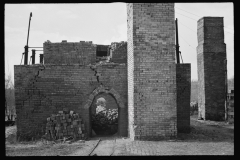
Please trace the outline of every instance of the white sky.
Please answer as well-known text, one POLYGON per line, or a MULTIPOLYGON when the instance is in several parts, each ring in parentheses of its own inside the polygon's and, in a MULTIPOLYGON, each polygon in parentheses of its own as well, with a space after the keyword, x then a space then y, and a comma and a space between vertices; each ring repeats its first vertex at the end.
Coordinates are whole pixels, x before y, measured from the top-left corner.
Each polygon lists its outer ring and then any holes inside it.
MULTIPOLYGON (((5 4, 5 23, 4 27, 5 31, 5 68, 6 76, 10 74, 14 78, 13 66, 20 64, 24 47, 27 42, 27 36, 30 11, 33 14, 30 26, 29 41, 28 45, 31 47, 43 47, 43 43, 48 40, 52 42, 60 42, 63 40, 67 40, 68 42, 91 41, 95 44, 104 44, 108 45, 113 42, 127 41, 127 12, 125 3, 112 3, 90 4, 77 3, 75 4, 5 4)), ((197 43, 197 20, 204 16, 209 16, 224 17, 225 42, 227 47, 228 74, 228 78, 234 77, 234 46, 233 3, 175 3, 175 18, 178 18, 179 43, 184 63, 191 63, 191 80, 197 80, 197 55, 196 51, 197 43)), ((37 51, 35 63, 39 63, 39 53, 43 53, 41 51, 37 51)), ((31 49, 29 49, 29 60, 31 53, 31 49)), ((23 57, 22 64, 25 62, 23 57)))

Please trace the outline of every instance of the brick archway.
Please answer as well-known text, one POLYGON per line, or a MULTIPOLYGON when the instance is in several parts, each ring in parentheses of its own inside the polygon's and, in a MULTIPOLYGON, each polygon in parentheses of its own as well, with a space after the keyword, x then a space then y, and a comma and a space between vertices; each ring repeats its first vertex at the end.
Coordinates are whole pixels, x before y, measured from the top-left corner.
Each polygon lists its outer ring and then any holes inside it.
POLYGON ((101 85, 92 92, 89 96, 87 100, 87 102, 84 106, 85 112, 88 117, 86 123, 88 134, 91 138, 92 133, 91 118, 90 114, 91 114, 90 108, 93 102, 95 97, 100 94, 102 93, 106 93, 110 95, 115 99, 118 106, 118 135, 126 137, 127 135, 127 116, 128 118, 127 112, 127 108, 124 104, 121 98, 121 97, 117 91, 112 88, 105 87, 101 85))

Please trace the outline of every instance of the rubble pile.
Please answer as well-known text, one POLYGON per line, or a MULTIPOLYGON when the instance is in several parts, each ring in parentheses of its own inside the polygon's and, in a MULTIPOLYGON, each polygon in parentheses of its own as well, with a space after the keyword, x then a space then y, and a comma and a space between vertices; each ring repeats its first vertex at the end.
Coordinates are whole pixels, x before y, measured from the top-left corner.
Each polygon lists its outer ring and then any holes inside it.
POLYGON ((71 137, 75 140, 80 139, 84 139, 85 137, 85 132, 84 125, 83 121, 78 114, 79 113, 74 113, 74 111, 59 111, 59 113, 58 114, 54 114, 47 118, 46 131, 45 138, 48 140, 55 140, 62 139, 67 137, 71 137))
POLYGON ((116 109, 105 109, 107 110, 103 110, 97 113, 92 115, 92 127, 96 134, 113 134, 117 132, 118 120, 118 110, 116 109))

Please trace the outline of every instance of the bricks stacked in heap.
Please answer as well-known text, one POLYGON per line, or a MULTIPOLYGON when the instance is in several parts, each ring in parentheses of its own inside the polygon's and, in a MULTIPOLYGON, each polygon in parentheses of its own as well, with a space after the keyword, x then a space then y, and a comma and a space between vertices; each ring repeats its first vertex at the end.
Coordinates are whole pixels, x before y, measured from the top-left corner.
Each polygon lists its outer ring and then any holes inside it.
POLYGON ((112 54, 112 58, 111 61, 117 63, 127 63, 127 42, 123 42, 125 41, 119 43, 115 43, 117 42, 111 43, 112 54))
POLYGON ((176 76, 177 94, 177 129, 178 133, 189 133, 190 131, 190 108, 191 82, 191 65, 189 64, 176 64, 176 76))
POLYGON ((46 42, 43 44, 44 50, 44 63, 47 64, 77 64, 86 65, 92 63, 94 63, 96 60, 96 46, 94 43, 93 45, 91 41, 86 41, 75 42, 77 43, 62 41, 64 42, 58 43, 52 43, 46 42))
MULTIPOLYGON (((25 140, 33 138, 40 138, 45 132, 46 120, 49 115, 54 114, 66 107, 70 110, 76 111, 83 119, 87 131, 89 132, 89 108, 84 110, 84 105, 86 104, 89 97, 94 90, 101 85, 112 88, 118 92, 122 100, 124 105, 127 105, 127 69, 125 64, 108 64, 96 66, 95 72, 91 69, 91 65, 83 66, 77 64, 73 65, 55 65, 47 64, 43 65, 15 65, 14 68, 15 92, 17 119, 17 137, 25 140), (97 81, 96 72, 99 73, 99 82, 97 81)), ((127 122, 127 112, 122 118, 127 122)), ((88 136, 88 132, 86 132, 86 137, 88 136)))
POLYGON ((176 122, 177 124, 176 95, 176 75, 175 52, 175 36, 174 13, 174 3, 156 3, 147 4, 149 3, 140 4, 134 3, 132 4, 127 4, 128 36, 128 86, 129 88, 128 92, 129 96, 128 98, 129 102, 129 124, 130 138, 133 140, 139 139, 144 140, 149 140, 168 139, 172 137, 176 137, 177 133, 176 122))
POLYGON ((63 111, 59 111, 59 113, 57 114, 52 114, 50 118, 49 116, 47 119, 46 130, 46 139, 49 140, 54 140, 66 138, 71 137, 75 140, 82 139, 84 139, 85 136, 84 135, 85 129, 84 124, 82 120, 77 113, 72 112, 74 111, 69 111, 66 109, 63 111))
POLYGON ((225 100, 226 92, 225 94, 226 61, 226 46, 224 42, 223 17, 204 17, 198 20, 198 33, 197 31, 198 37, 197 55, 198 71, 198 84, 199 88, 198 93, 199 118, 199 119, 220 121, 224 120, 225 114, 225 100))

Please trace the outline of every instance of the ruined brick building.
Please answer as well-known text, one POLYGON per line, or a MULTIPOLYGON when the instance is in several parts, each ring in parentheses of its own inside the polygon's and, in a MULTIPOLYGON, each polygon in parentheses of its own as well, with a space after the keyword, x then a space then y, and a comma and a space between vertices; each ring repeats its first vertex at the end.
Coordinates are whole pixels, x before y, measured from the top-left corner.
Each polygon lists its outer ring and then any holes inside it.
POLYGON ((87 131, 87 136, 91 137, 91 109, 97 97, 101 95, 106 97, 111 96, 117 104, 119 114, 118 123, 118 134, 121 136, 129 137, 133 140, 155 140, 172 138, 176 137, 178 132, 189 132, 190 128, 190 64, 176 64, 175 55, 175 26, 174 3, 140 4, 127 4, 127 32, 128 38, 127 42, 113 43, 110 45, 100 45, 82 41, 73 43, 65 41, 58 43, 45 42, 43 45, 44 51, 44 64, 26 65, 14 65, 14 71, 17 118, 17 137, 36 137, 41 136, 44 132, 47 117, 65 108, 75 111, 82 117, 87 131))

